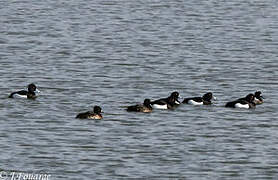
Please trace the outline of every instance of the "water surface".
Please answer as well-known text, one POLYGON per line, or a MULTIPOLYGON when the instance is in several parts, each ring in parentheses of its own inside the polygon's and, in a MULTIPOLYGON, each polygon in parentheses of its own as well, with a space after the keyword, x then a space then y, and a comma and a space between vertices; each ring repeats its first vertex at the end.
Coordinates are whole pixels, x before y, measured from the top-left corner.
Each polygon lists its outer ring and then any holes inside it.
POLYGON ((0 143, 1 149, 0 170, 9 172, 44 173, 50 174, 52 179, 129 179, 133 178, 146 179, 254 179, 276 179, 278 174, 278 146, 277 99, 278 77, 277 51, 278 33, 277 3, 275 0, 261 1, 250 0, 214 1, 133 1, 92 1, 84 0, 48 1, 0 1, 0 76, 1 80, 0 113, 0 143), (209 91, 213 92, 218 98, 214 105, 206 107, 194 107, 187 105, 182 105, 174 111, 155 111, 151 114, 127 113, 123 107, 142 102, 146 98, 155 99, 168 96, 172 91, 179 91, 182 97, 200 96, 209 91), (226 102, 256 91, 261 90, 266 99, 264 104, 253 110, 228 109, 223 107, 226 102), (42 92, 36 101, 7 99, 10 92, 24 88, 30 83, 36 83, 42 92), (100 121, 80 120, 74 119, 77 113, 89 110, 93 105, 101 105, 104 119, 100 121))

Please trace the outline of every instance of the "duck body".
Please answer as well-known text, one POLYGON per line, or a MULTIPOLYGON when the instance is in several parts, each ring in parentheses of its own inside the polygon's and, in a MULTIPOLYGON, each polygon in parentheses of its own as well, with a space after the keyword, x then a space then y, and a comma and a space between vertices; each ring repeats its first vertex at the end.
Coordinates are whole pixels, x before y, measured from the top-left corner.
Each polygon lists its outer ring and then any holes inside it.
POLYGON ((31 99, 35 99, 37 97, 35 93, 34 92, 30 92, 23 90, 15 92, 14 92, 10 94, 9 98, 18 98, 31 99))
POLYGON ((185 98, 183 102, 184 103, 194 105, 202 105, 206 104, 207 105, 212 103, 210 102, 204 102, 202 98, 203 97, 193 97, 191 98, 185 98))
POLYGON ((86 111, 88 112, 80 113, 76 116, 76 118, 83 119, 96 119, 94 120, 98 119, 102 119, 102 115, 100 114, 95 113, 92 111, 86 111))
POLYGON ((98 106, 94 106, 94 110, 92 111, 88 111, 83 113, 79 113, 76 117, 76 118, 83 119, 88 119, 99 120, 103 118, 101 112, 101 108, 98 106))
POLYGON ((152 106, 149 104, 151 103, 150 99, 145 99, 143 104, 139 104, 131 106, 128 106, 127 109, 128 112, 141 112, 148 113, 152 112, 152 106))
POLYGON ((153 101, 150 103, 154 109, 173 109, 179 105, 180 105, 180 103, 178 99, 179 97, 179 93, 177 92, 173 92, 169 97, 160 99, 153 101))
POLYGON ((212 98, 216 99, 212 94, 211 92, 204 94, 203 97, 197 97, 185 98, 182 103, 183 103, 194 105, 210 105, 212 104, 211 99, 214 99, 212 98))
POLYGON ((255 98, 253 94, 248 94, 245 98, 241 98, 234 101, 233 101, 226 103, 225 107, 236 108, 243 108, 248 109, 257 107, 256 106, 256 104, 254 102, 254 98, 255 98))
POLYGON ((246 109, 255 108, 255 104, 249 102, 245 100, 235 100, 237 101, 228 102, 225 106, 225 107, 238 108, 244 108, 246 109))
POLYGON ((9 98, 17 98, 32 99, 36 99, 37 97, 36 92, 40 92, 36 89, 38 88, 34 85, 36 84, 29 84, 28 87, 28 91, 24 90, 14 92, 9 95, 9 98))

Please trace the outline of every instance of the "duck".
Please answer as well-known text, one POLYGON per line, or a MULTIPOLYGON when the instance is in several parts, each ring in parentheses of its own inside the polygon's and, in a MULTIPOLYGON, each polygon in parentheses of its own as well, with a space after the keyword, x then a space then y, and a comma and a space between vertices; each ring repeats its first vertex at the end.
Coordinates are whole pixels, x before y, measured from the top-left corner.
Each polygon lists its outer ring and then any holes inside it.
POLYGON ((250 93, 252 94, 249 94, 244 98, 237 99, 237 100, 226 103, 225 107, 238 108, 243 108, 248 109, 257 107, 256 106, 256 104, 254 102, 254 98, 255 98, 254 94, 250 93))
POLYGON ((103 118, 101 113, 102 111, 101 107, 99 106, 94 106, 93 111, 88 111, 83 113, 79 113, 76 117, 76 118, 83 119, 90 119, 99 120, 103 118))
POLYGON ((145 99, 143 104, 139 104, 131 106, 128 106, 127 109, 128 112, 141 112, 148 113, 152 112, 152 107, 150 103, 151 103, 151 100, 149 99, 145 99))
MULTIPOLYGON (((263 101, 264 97, 260 95, 262 94, 261 91, 257 91, 253 94, 254 96, 254 101, 253 102, 257 105, 261 104, 265 101, 264 100, 263 101)), ((240 98, 237 100, 245 100, 246 97, 242 97, 244 98, 240 98)))
POLYGON ((254 95, 255 96, 254 101, 255 104, 258 105, 263 103, 264 101, 264 97, 260 95, 262 94, 261 91, 256 91, 254 95))
POLYGON ((35 99, 37 98, 37 94, 35 94, 40 92, 37 88, 35 84, 32 83, 28 85, 28 91, 24 90, 13 92, 9 95, 9 98, 20 98, 31 99, 35 99))
POLYGON ((213 96, 212 92, 209 92, 205 94, 201 97, 197 97, 185 98, 182 103, 190 104, 195 105, 210 105, 212 104, 211 100, 213 99, 215 100, 217 99, 213 96))
POLYGON ((173 109, 179 105, 180 105, 180 101, 178 100, 179 98, 179 94, 176 90, 174 93, 173 91, 169 97, 160 99, 153 101, 150 103, 154 109, 173 109))

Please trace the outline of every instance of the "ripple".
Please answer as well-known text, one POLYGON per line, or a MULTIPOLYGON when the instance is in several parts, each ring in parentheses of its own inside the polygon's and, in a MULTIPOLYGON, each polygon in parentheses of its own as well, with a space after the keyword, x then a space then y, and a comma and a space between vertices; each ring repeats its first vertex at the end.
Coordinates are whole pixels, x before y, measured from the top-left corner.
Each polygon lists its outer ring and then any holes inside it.
POLYGON ((0 144, 2 148, 1 168, 25 172, 46 172, 56 179, 111 179, 115 178, 178 179, 272 179, 277 175, 277 149, 274 145, 277 141, 277 81, 277 71, 276 52, 277 42, 275 10, 277 5, 274 1, 254 3, 240 1, 220 2, 163 2, 158 0, 150 2, 98 1, 88 3, 86 0, 72 1, 64 2, 48 2, 38 3, 34 1, 15 3, 2 2, 0 26, 1 63, 2 94, 0 98, 0 144), (161 111, 157 110, 150 114, 132 113, 126 112, 126 106, 142 103, 145 98, 156 99, 167 96, 173 91, 179 91, 182 97, 200 96, 207 91, 212 91, 218 98, 214 105, 205 107, 182 105, 173 111, 161 111), (225 108, 224 103, 260 89, 266 98, 265 103, 252 110, 243 110, 225 108), (35 101, 8 99, 9 93, 22 89, 32 82, 37 84, 42 93, 35 101), (91 109, 95 105, 100 105, 103 110, 103 120, 97 121, 74 119, 77 113, 91 109))

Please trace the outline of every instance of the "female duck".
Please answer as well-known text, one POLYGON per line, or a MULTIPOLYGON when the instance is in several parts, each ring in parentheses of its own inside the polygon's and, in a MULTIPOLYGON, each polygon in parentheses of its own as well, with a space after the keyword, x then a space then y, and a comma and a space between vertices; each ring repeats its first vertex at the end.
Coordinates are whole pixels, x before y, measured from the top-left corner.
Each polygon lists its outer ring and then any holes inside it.
POLYGON ((254 100, 255 96, 252 94, 248 94, 245 98, 241 98, 237 100, 229 102, 225 105, 225 107, 238 108, 244 108, 248 109, 251 108, 255 108, 256 104, 255 105, 254 100))
POLYGON ((37 97, 36 93, 40 92, 37 88, 35 84, 31 83, 33 84, 29 84, 28 87, 28 91, 24 90, 19 91, 11 93, 9 97, 10 98, 20 98, 35 99, 37 97))
POLYGON ((152 106, 149 104, 151 103, 150 99, 145 99, 143 104, 140 104, 127 107, 127 111, 130 112, 141 112, 148 113, 152 112, 152 106))
POLYGON ((213 99, 216 100, 216 99, 211 92, 209 92, 205 94, 201 97, 197 97, 185 98, 183 101, 183 103, 195 105, 210 105, 212 104, 211 100, 213 99))
POLYGON ((171 95, 169 97, 156 100, 151 102, 152 107, 156 109, 172 109, 178 106, 180 103, 178 99, 179 99, 179 93, 175 91, 176 92, 171 93, 171 95))
POLYGON ((82 113, 78 114, 76 117, 76 118, 83 119, 92 119, 97 120, 102 119, 102 113, 101 115, 102 109, 98 106, 94 106, 94 107, 93 111, 89 111, 82 113))

